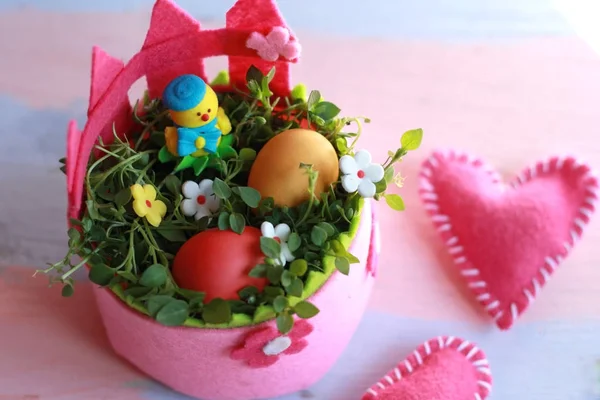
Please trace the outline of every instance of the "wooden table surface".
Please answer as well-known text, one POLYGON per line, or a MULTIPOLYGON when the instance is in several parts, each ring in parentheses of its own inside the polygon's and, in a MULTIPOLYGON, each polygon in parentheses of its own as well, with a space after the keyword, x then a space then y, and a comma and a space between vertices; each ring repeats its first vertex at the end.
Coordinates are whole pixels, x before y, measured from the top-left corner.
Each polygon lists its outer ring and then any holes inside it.
MULTIPOLYGON (((597 28, 598 4, 594 1, 447 0, 354 1, 281 0, 281 9, 303 44, 303 61, 293 68, 294 80, 315 88, 340 105, 346 115, 367 115, 373 120, 362 142, 381 161, 402 131, 421 126, 425 132, 424 146, 401 166, 406 186, 398 192, 404 196, 408 211, 396 214, 381 206, 383 239, 380 273, 368 312, 347 351, 329 374, 309 391, 284 397, 288 400, 306 398, 333 400, 356 399, 375 380, 420 343, 439 334, 457 335, 476 342, 487 352, 494 375, 493 400, 600 400, 600 289, 600 218, 594 218, 583 240, 551 280, 535 304, 511 332, 498 332, 456 285, 449 259, 418 201, 416 175, 420 164, 434 147, 455 147, 486 157, 506 178, 536 159, 558 153, 573 153, 600 168, 600 54, 600 33, 597 28)), ((45 277, 31 278, 34 269, 61 258, 66 248, 65 219, 65 179, 58 170, 57 160, 64 154, 66 122, 75 117, 83 127, 88 88, 91 46, 95 44, 126 60, 142 45, 152 3, 148 0, 103 2, 4 0, 0 4, 0 168, 0 354, 0 399, 184 399, 121 362, 108 347, 88 285, 83 278, 73 300, 62 299, 56 289, 47 289, 45 277)), ((179 3, 207 25, 219 25, 232 0, 213 2, 189 0, 179 3)), ((212 73, 224 66, 224 59, 209 62, 212 73)))

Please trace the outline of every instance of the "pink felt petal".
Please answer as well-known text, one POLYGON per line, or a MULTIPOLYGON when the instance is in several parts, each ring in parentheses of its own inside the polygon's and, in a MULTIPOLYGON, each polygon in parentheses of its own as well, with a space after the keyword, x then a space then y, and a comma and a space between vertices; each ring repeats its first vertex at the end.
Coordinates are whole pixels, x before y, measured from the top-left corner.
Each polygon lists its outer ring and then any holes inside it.
POLYGON ((283 354, 289 355, 298 354, 308 346, 308 342, 307 341, 303 339, 298 339, 300 340, 296 340, 292 341, 292 343, 289 348, 284 351, 283 354))
POLYGON ((288 43, 290 39, 290 35, 288 30, 282 27, 274 27, 271 31, 266 38, 269 43, 277 48, 283 48, 284 45, 288 43))
MULTIPOLYGON (((283 27, 287 29, 287 25, 281 16, 274 0, 238 0, 235 4, 226 14, 226 27, 230 29, 238 29, 255 31, 268 34, 273 27, 283 27)), ((270 61, 262 60, 258 57, 250 57, 228 56, 229 70, 231 84, 238 87, 245 87, 246 82, 245 79, 247 70, 251 65, 255 66, 265 74, 274 66, 277 72, 271 84, 271 88, 276 95, 283 96, 289 95, 292 85, 290 78, 290 67, 288 62, 280 61, 270 61)), ((273 54, 267 54, 267 58, 271 58, 273 54)), ((290 38, 293 39, 293 33, 290 38)))
POLYGON ((485 400, 489 395, 492 388, 492 377, 488 362, 484 353, 473 344, 455 337, 438 337, 424 343, 365 392, 362 400, 485 400))
POLYGON ((252 333, 246 338, 244 346, 248 348, 258 348, 262 349, 263 346, 271 340, 278 336, 278 334, 275 329, 269 326, 270 327, 263 328, 259 330, 252 333))
POLYGON ((249 37, 246 43, 247 47, 258 51, 259 50, 269 45, 265 37, 261 34, 257 32, 253 32, 249 37))
MULTIPOLYGON (((165 40, 197 34, 201 29, 200 23, 170 0, 158 0, 153 9, 150 26, 142 50, 147 49, 165 42, 165 40)), ((188 50, 182 42, 174 42, 167 50, 168 54, 161 53, 155 54, 165 60, 158 69, 149 68, 146 77, 149 93, 152 98, 160 97, 164 89, 172 79, 183 74, 196 74, 205 80, 204 60, 199 56, 188 55, 188 50), (180 60, 174 63, 173 60, 180 60)), ((212 41, 204 41, 203 46, 208 47, 214 47, 219 45, 212 41)), ((154 63, 156 61, 148 61, 154 63)))
POLYGON ((251 348, 244 347, 240 347, 232 350, 230 354, 230 357, 235 360, 248 360, 252 358, 260 355, 258 350, 256 348, 250 347, 251 348))
POLYGON ((67 181, 67 192, 71 194, 74 190, 74 186, 75 168, 77 168, 77 163, 76 163, 78 152, 79 144, 81 137, 81 132, 77 128, 77 123, 75 120, 71 120, 68 125, 67 138, 66 163, 67 181))
POLYGON ((289 60, 295 59, 299 57, 300 55, 300 47, 298 43, 294 41, 295 42, 292 42, 288 43, 281 48, 280 52, 283 57, 289 60))
POLYGON ((592 175, 588 166, 571 157, 561 158, 557 157, 538 162, 524 171, 508 186, 503 184, 498 174, 482 161, 468 155, 451 151, 446 153, 436 152, 424 163, 421 173, 421 198, 461 274, 477 300, 502 329, 509 329, 534 300, 555 270, 568 254, 582 234, 594 211, 598 196, 598 179, 592 175))
POLYGON ((304 337, 310 334, 313 330, 313 325, 306 320, 300 319, 295 321, 294 326, 292 330, 289 334, 289 336, 292 340, 296 340, 304 337))
POLYGON ((274 364, 279 360, 279 356, 276 355, 272 356, 267 356, 263 354, 262 355, 258 355, 252 358, 247 360, 247 365, 253 368, 263 368, 268 367, 274 364))
POLYGON ((92 53, 92 68, 91 75, 90 94, 88 108, 88 116, 96 106, 100 98, 108 89, 110 85, 119 73, 124 67, 124 63, 121 61, 109 55, 98 46, 94 46, 92 53))

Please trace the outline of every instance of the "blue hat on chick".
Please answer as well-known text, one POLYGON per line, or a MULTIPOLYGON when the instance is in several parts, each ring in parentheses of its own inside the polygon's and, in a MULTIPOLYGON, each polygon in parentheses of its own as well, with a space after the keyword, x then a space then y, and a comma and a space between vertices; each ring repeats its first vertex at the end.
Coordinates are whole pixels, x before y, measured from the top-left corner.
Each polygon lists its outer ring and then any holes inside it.
POLYGON ((186 74, 177 77, 168 84, 163 92, 162 100, 166 108, 177 112, 188 110, 198 105, 202 100, 206 92, 206 83, 198 76, 191 74, 186 74))

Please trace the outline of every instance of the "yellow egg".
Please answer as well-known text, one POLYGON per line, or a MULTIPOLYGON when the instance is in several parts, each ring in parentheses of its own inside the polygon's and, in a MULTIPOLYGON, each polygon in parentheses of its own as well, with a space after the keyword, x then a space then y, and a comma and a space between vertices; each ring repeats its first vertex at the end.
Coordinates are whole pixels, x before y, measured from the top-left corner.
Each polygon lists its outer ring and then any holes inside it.
POLYGON ((309 199, 308 184, 308 176, 305 169, 300 168, 300 164, 312 164, 314 170, 319 171, 315 192, 318 196, 324 191, 329 190, 330 185, 336 182, 339 176, 339 163, 338 156, 332 144, 322 135, 312 130, 304 129, 292 129, 281 133, 270 139, 257 155, 250 172, 248 186, 258 190, 263 198, 272 197, 276 205, 294 207, 309 199))

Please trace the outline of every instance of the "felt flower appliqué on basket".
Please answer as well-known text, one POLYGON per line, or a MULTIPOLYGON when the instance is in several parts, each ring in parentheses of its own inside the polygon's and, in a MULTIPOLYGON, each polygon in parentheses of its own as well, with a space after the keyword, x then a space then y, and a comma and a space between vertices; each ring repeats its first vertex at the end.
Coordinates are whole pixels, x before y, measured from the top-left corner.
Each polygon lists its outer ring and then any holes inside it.
POLYGON ((269 398, 300 390, 319 380, 340 356, 358 325, 371 291, 379 248, 375 202, 383 199, 394 209, 404 209, 399 195, 387 193, 388 186, 396 182, 394 165, 421 143, 422 130, 410 130, 399 137, 400 146, 382 163, 377 163, 366 150, 354 150, 365 119, 340 116, 340 109, 314 90, 307 93, 305 86, 289 87, 289 64, 298 61, 299 42, 280 16, 273 0, 239 0, 226 15, 226 28, 208 31, 168 0, 157 0, 144 46, 126 65, 97 48, 93 49, 91 93, 87 124, 81 133, 73 121, 69 126, 67 156, 63 161, 68 183, 69 250, 64 259, 44 270, 54 284, 62 284, 64 297, 74 294, 74 272, 87 268, 106 331, 115 351, 148 375, 178 391, 204 399, 248 399, 269 398), (202 59, 221 53, 229 58, 229 71, 220 73, 209 85, 202 59), (126 97, 132 84, 145 76, 148 91, 133 108, 126 97))

